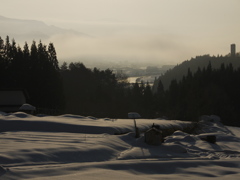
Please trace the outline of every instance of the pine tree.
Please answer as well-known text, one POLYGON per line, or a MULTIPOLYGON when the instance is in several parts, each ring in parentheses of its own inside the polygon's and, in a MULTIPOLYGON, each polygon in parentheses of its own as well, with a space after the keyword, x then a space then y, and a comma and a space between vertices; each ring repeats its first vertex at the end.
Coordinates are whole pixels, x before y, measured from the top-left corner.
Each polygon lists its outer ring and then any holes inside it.
POLYGON ((0 85, 0 89, 3 85, 4 87, 5 81, 6 65, 5 57, 4 52, 4 47, 5 49, 4 45, 4 41, 1 37, 0 35, 0 83, 1 81, 0 85))
POLYGON ((46 45, 43 45, 41 41, 40 41, 37 48, 37 53, 38 51, 37 56, 38 54, 37 58, 37 61, 40 66, 42 70, 46 70, 46 68, 50 68, 50 66, 48 54, 46 45))
POLYGON ((4 47, 5 49, 4 45, 4 41, 1 37, 0 35, 0 66, 2 64, 3 65, 5 57, 4 56, 4 47))
POLYGON ((11 46, 9 38, 9 36, 7 36, 5 42, 4 51, 4 55, 6 57, 4 57, 6 61, 7 59, 8 63, 11 61, 11 46))
POLYGON ((33 40, 30 50, 30 56, 31 62, 35 64, 36 61, 37 63, 38 59, 38 50, 36 44, 35 40, 34 42, 33 40))
POLYGON ((164 87, 162 82, 160 79, 158 82, 157 91, 158 96, 159 95, 163 95, 164 91, 164 87))
POLYGON ((50 62, 54 68, 54 69, 58 71, 59 69, 58 61, 57 58, 57 54, 53 43, 49 43, 48 49, 49 59, 50 62))
POLYGON ((23 56, 25 61, 28 61, 30 57, 30 53, 29 48, 27 42, 25 42, 23 49, 23 56))
POLYGON ((12 61, 13 61, 17 59, 17 49, 15 39, 12 39, 12 45, 11 43, 10 53, 11 55, 10 54, 12 61))
POLYGON ((63 62, 63 63, 60 68, 61 72, 64 72, 68 70, 68 66, 67 62, 63 62))
POLYGON ((143 105, 145 117, 151 117, 151 119, 154 115, 153 106, 153 94, 151 88, 151 87, 147 81, 147 84, 144 89, 143 101, 143 105))

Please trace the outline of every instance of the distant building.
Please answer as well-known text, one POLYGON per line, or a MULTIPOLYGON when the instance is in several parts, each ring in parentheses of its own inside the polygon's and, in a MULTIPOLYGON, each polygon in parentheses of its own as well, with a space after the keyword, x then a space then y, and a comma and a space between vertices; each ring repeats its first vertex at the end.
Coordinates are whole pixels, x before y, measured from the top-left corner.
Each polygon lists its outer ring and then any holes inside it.
POLYGON ((234 57, 235 57, 236 51, 236 45, 235 44, 231 44, 231 56, 234 57))

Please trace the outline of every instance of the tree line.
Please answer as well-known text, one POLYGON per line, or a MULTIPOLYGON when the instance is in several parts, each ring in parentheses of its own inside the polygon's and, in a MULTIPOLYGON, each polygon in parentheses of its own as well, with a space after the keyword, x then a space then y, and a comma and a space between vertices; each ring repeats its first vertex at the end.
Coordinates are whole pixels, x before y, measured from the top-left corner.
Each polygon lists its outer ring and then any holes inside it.
POLYGON ((89 115, 99 117, 126 118, 128 112, 133 111, 141 112, 144 117, 153 117, 154 112, 152 103, 153 97, 151 86, 149 84, 145 85, 142 82, 139 86, 138 82, 133 85, 127 82, 127 78, 123 73, 114 74, 112 70, 108 69, 104 70, 100 70, 96 68, 92 70, 85 67, 83 63, 76 62, 68 64, 64 63, 60 69, 63 80, 64 92, 66 100, 66 107, 65 111, 68 113, 85 115, 89 115))
MULTIPOLYGON (((37 44, 34 40, 29 48, 26 42, 23 48, 16 44, 15 40, 10 41, 8 35, 4 41, 0 36, 0 88, 4 89, 17 88, 26 89, 30 98, 27 102, 41 109, 52 109, 59 114, 77 114, 87 116, 118 118, 127 118, 127 112, 139 112, 143 118, 151 118, 168 117, 169 119, 192 120, 198 120, 198 116, 215 114, 220 116, 227 125, 240 125, 238 118, 240 115, 240 98, 239 94, 240 90, 240 68, 234 68, 231 63, 222 63, 218 69, 213 68, 210 60, 206 67, 198 67, 194 72, 189 68, 180 80, 173 79, 168 88, 165 88, 160 78, 153 88, 149 84, 139 83, 130 84, 124 74, 120 73, 115 74, 111 69, 101 70, 96 68, 90 69, 80 62, 63 63, 60 68, 58 61, 56 51, 52 42, 47 47, 41 41, 37 44)), ((215 57, 216 61, 219 58, 215 57)))
MULTIPOLYGON (((203 69, 201 68, 207 67, 209 62, 211 62, 211 65, 213 69, 218 69, 220 68, 222 63, 225 63, 223 64, 227 65, 230 63, 232 64, 234 68, 240 67, 240 53, 236 53, 235 57, 234 57, 229 54, 228 54, 225 56, 219 55, 215 56, 211 56, 207 54, 205 55, 197 56, 188 60, 184 61, 180 64, 177 65, 171 69, 170 69, 156 80, 161 80, 166 90, 169 86, 172 80, 175 79, 178 81, 181 80, 182 77, 187 75, 188 69, 189 68, 191 69, 192 73, 195 73, 198 69, 199 68, 203 69)), ((156 92, 157 84, 157 82, 156 81, 153 91, 156 92)))
POLYGON ((34 40, 29 48, 28 42, 25 43, 23 48, 16 44, 14 39, 10 41, 8 35, 4 41, 0 36, 0 88, 5 89, 25 89, 30 97, 28 103, 32 104, 39 108, 57 109, 64 110, 64 98, 62 82, 62 78, 60 73, 59 68, 56 51, 53 43, 49 43, 48 47, 41 42, 41 41, 37 44, 34 40))
POLYGON ((75 114, 88 115, 99 117, 126 118, 127 113, 132 111, 139 112, 143 118, 164 118, 185 120, 192 121, 197 121, 201 115, 216 115, 220 116, 224 123, 230 125, 236 125, 240 126, 240 122, 238 118, 240 114, 238 110, 240 107, 240 68, 234 68, 231 63, 222 63, 218 69, 213 68, 209 60, 208 66, 201 68, 199 67, 194 74, 189 67, 184 77, 178 81, 175 79, 172 80, 168 89, 165 89, 161 80, 158 84, 155 93, 149 84, 139 83, 130 84, 122 74, 115 74, 110 70, 100 70, 96 68, 92 70, 87 68, 81 63, 71 63, 67 66, 66 62, 60 69, 63 79, 64 93, 67 99, 66 112, 75 114))
MULTIPOLYGON (((208 66, 203 68, 198 68, 196 72, 192 73, 189 67, 186 75, 179 81, 174 78, 171 82, 168 90, 164 91, 163 95, 159 98, 158 103, 163 102, 161 107, 159 104, 159 113, 167 115, 170 119, 195 120, 197 121, 201 115, 212 115, 212 114, 220 116, 224 124, 240 126, 240 119, 239 121, 240 113, 239 109, 240 107, 240 94, 239 96, 240 88, 240 68, 234 69, 232 64, 224 65, 226 64, 222 63, 220 69, 213 69, 210 61, 208 66)), ((161 87, 161 80, 160 85, 161 87)))
POLYGON ((29 103, 37 107, 37 109, 49 109, 55 111, 49 111, 47 112, 68 113, 95 116, 97 117, 126 118, 129 111, 141 111, 145 118, 148 113, 150 116, 150 107, 151 107, 149 99, 152 99, 152 94, 151 87, 149 86, 135 84, 134 86, 130 85, 126 80, 127 77, 120 73, 115 75, 112 70, 108 69, 104 70, 100 70, 96 68, 92 69, 87 68, 83 63, 77 62, 68 64, 64 62, 60 68, 53 42, 46 46, 41 41, 37 44, 34 40, 30 47, 26 41, 22 49, 19 45, 17 45, 14 39, 10 41, 8 35, 4 41, 0 36, 0 89, 25 89, 29 95, 28 103, 29 103), (150 105, 146 107, 147 103, 150 105))

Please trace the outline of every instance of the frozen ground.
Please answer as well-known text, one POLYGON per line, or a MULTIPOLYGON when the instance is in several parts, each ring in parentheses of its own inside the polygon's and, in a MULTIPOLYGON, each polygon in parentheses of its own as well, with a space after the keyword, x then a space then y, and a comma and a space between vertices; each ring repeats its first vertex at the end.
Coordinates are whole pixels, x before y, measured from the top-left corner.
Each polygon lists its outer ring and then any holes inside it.
MULTIPOLYGON (((159 146, 153 146, 145 144, 143 135, 137 139, 134 136, 134 127, 133 120, 123 119, 97 119, 93 117, 85 117, 72 115, 52 116, 33 116, 18 112, 20 113, 8 114, 0 113, 0 140, 1 144, 0 153, 0 179, 12 180, 13 179, 29 179, 40 180, 51 179, 55 180, 88 179, 102 179, 106 180, 119 179, 206 179, 227 179, 232 180, 240 178, 240 128, 234 127, 226 127, 219 123, 204 123, 203 130, 197 135, 190 135, 179 130, 170 136, 168 136, 163 144, 159 146), (199 138, 207 134, 216 135, 217 139, 215 144, 209 143, 199 138)), ((189 122, 185 122, 174 120, 168 121, 166 120, 140 119, 136 123, 141 131, 147 130, 153 123, 159 125, 163 128, 168 128, 181 129, 189 125, 189 122)))

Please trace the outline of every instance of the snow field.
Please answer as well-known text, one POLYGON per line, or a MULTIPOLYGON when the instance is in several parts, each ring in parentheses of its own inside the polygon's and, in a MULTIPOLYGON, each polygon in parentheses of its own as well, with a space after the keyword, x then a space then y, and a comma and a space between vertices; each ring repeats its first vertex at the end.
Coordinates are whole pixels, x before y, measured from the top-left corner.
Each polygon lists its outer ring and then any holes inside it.
MULTIPOLYGON (((34 116, 18 112, 20 113, 6 114, 1 113, 0 118, 0 140, 1 144, 0 153, 0 164, 3 168, 0 172, 0 179, 40 179, 113 179, 210 179, 239 179, 240 175, 239 169, 240 167, 240 129, 236 127, 227 127, 217 122, 210 122, 201 124, 201 133, 196 135, 186 133, 179 130, 175 131, 172 135, 166 137, 165 142, 159 146, 152 146, 145 143, 143 133, 139 138, 135 139, 133 119, 97 119, 93 117, 86 117, 73 115, 51 116, 42 115, 34 116), (216 135, 217 139, 216 143, 214 144, 201 140, 200 138, 207 135, 216 135), (18 125, 18 131, 16 127, 5 127, 12 125, 18 125), (25 127, 29 128, 32 126, 35 131, 31 131, 25 127)), ((137 119, 137 127, 143 132, 149 128, 152 124, 159 125, 163 128, 182 129, 189 126, 189 122, 173 120, 141 119, 137 119)))

